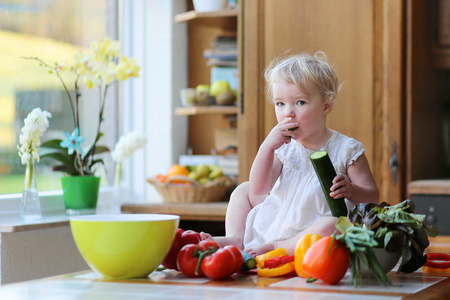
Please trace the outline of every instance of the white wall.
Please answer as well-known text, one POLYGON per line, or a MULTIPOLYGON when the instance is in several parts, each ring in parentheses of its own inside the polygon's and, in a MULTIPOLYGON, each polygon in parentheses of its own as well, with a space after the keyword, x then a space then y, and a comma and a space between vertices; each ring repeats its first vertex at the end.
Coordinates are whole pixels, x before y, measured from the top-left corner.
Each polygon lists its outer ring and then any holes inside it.
POLYGON ((148 140, 144 151, 135 153, 129 160, 124 162, 124 178, 123 185, 133 190, 135 199, 147 202, 161 202, 161 198, 154 188, 146 182, 145 178, 166 172, 172 163, 177 163, 179 155, 186 152, 187 144, 187 118, 173 115, 176 107, 181 105, 179 91, 187 86, 187 28, 185 23, 174 23, 174 18, 177 13, 186 11, 186 1, 174 0, 123 0, 123 30, 121 34, 124 55, 136 58, 141 66, 145 66, 145 72, 141 72, 141 78, 137 80, 133 79, 124 83, 122 105, 123 119, 122 132, 128 132, 132 130, 139 130, 146 133, 148 140))
POLYGON ((10 283, 41 278, 90 269, 84 261, 75 245, 69 225, 59 227, 40 229, 20 232, 4 233, 0 233, 0 285, 10 283))

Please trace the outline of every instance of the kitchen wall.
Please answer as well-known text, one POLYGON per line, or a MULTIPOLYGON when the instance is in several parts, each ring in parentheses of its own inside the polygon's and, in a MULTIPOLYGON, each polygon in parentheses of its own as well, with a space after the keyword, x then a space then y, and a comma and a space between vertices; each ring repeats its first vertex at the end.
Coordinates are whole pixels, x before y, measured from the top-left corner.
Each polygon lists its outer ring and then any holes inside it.
POLYGON ((186 152, 187 142, 187 118, 173 115, 176 107, 181 105, 179 91, 187 86, 187 31, 186 24, 179 24, 174 22, 175 14, 186 11, 186 1, 174 0, 127 0, 122 2, 123 22, 121 36, 124 54, 136 58, 142 67, 139 80, 128 81, 123 84, 123 91, 122 104, 120 110, 122 114, 121 127, 123 132, 128 132, 132 130, 139 130, 146 133, 148 138, 144 153, 137 153, 124 162, 124 168, 123 185, 133 191, 133 198, 138 201, 159 202, 161 198, 154 188, 146 182, 145 178, 166 172, 170 165, 177 162, 179 155, 186 152))

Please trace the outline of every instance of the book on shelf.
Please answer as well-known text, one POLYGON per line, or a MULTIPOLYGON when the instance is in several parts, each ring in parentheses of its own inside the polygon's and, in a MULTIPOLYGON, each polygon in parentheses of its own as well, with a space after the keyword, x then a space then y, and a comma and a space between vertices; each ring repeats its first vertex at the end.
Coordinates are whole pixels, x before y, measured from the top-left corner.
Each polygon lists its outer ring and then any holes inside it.
POLYGON ((237 60, 238 53, 238 49, 233 49, 229 48, 231 49, 205 49, 203 54, 205 58, 207 58, 211 59, 211 58, 227 60, 237 60))
POLYGON ((207 64, 208 66, 227 67, 237 67, 238 65, 238 64, 237 60, 233 59, 234 60, 229 60, 213 58, 211 58, 207 60, 207 64))
POLYGON ((207 65, 212 66, 227 66, 236 67, 237 65, 238 52, 237 41, 237 36, 218 36, 212 43, 212 48, 204 50, 203 56, 208 59, 207 65))

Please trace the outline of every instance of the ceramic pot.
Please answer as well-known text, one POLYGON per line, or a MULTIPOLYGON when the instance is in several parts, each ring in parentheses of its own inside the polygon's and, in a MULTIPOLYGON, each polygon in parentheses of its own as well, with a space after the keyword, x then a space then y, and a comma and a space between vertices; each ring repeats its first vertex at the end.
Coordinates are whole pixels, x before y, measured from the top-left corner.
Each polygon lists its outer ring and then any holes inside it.
POLYGON ((200 12, 205 12, 218 11, 226 9, 228 4, 228 0, 193 0, 193 3, 195 11, 200 12))
POLYGON ((76 215, 95 214, 97 205, 100 183, 100 177, 92 176, 67 176, 61 178, 65 208, 68 215, 76 215))
MULTIPOLYGON (((384 273, 388 273, 390 271, 396 266, 400 259, 401 255, 401 250, 397 252, 392 253, 388 252, 383 248, 374 248, 372 249, 384 273)), ((361 271, 361 276, 364 277, 372 277, 374 276, 372 272, 363 265, 362 264, 360 265, 361 271)), ((365 254, 361 253, 364 259, 366 258, 365 254)))

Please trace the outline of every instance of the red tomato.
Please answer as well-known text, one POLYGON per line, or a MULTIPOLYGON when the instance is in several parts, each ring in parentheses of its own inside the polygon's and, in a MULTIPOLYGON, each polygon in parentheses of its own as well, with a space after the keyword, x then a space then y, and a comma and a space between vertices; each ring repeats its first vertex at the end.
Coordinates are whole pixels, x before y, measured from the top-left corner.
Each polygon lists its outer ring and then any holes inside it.
POLYGON ((198 250, 198 244, 188 244, 183 247, 178 254, 177 259, 177 264, 178 268, 185 276, 190 277, 202 277, 205 275, 200 267, 197 272, 197 267, 199 258, 194 256, 196 251, 198 250))
POLYGON ((181 240, 181 236, 183 232, 183 230, 179 228, 176 233, 176 235, 170 250, 169 251, 167 255, 163 261, 162 264, 165 268, 172 269, 177 269, 177 257, 178 253, 182 247, 181 240))
POLYGON ((231 251, 234 256, 235 260, 235 268, 236 266, 235 272, 237 272, 241 269, 243 262, 243 256, 241 252, 237 247, 232 245, 227 245, 229 246, 225 246, 224 249, 231 251))
POLYGON ((323 281, 328 284, 337 284, 344 276, 347 271, 349 264, 349 253, 345 246, 341 244, 330 236, 326 236, 312 244, 305 254, 302 265, 305 272, 310 276, 323 281))
POLYGON ((162 263, 163 266, 169 269, 174 269, 178 270, 177 265, 177 256, 182 247, 188 244, 196 244, 202 240, 199 233, 193 230, 188 230, 184 231, 183 229, 179 228, 177 231, 176 236, 172 245, 166 257, 162 263))
POLYGON ((211 250, 215 249, 216 250, 220 248, 220 245, 216 242, 212 240, 204 240, 198 243, 199 249, 199 251, 211 250))
POLYGON ((221 248, 210 256, 205 257, 201 263, 201 269, 206 276, 214 280, 218 280, 226 277, 234 273, 236 269, 236 261, 233 252, 228 249, 221 248))
POLYGON ((193 230, 187 230, 182 233, 181 239, 183 246, 189 244, 198 244, 201 240, 200 234, 197 232, 193 230))

